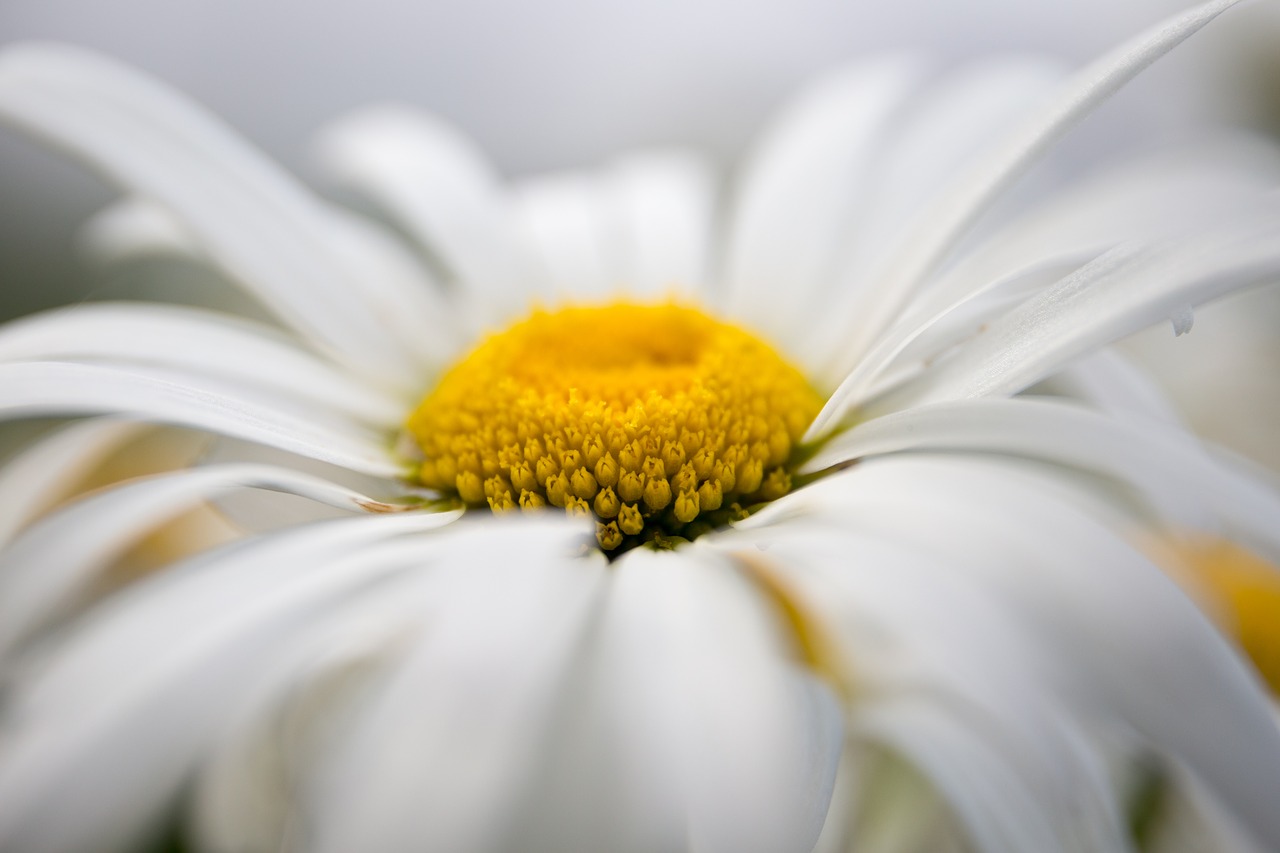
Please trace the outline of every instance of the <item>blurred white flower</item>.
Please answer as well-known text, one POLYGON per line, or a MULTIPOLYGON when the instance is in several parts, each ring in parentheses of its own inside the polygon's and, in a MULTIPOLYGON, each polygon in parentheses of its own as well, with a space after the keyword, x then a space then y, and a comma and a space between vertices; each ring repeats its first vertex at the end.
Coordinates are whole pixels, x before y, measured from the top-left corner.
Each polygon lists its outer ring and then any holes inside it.
MULTIPOLYGON (((96 414, 170 424, 238 439, 221 460, 100 491, 40 517, 15 500, 0 515, 0 652, 9 686, 0 720, 0 848, 31 851, 130 849, 180 818, 189 843, 212 850, 719 850, 968 849, 1014 851, 1167 849, 1191 836, 1227 851, 1280 845, 1280 735, 1256 673, 1130 540, 1223 537, 1280 561, 1280 497, 1208 454, 1172 422, 1161 400, 1104 345, 1215 296, 1280 273, 1280 220, 1265 163, 1204 155, 1147 159, 1046 194, 1008 192, 1014 180, 1061 134, 1134 74, 1228 7, 1219 0, 1161 24, 1071 77, 1031 60, 988 62, 933 79, 909 56, 864 62, 806 91, 755 147, 721 221, 706 167, 682 152, 643 153, 606 167, 502 188, 473 148, 440 122, 393 108, 370 109, 328 129, 321 146, 330 173, 395 220, 390 230, 312 196, 205 113, 153 81, 82 50, 33 44, 0 53, 0 115, 88 161, 131 194, 93 227, 106 250, 194 253, 260 300, 290 332, 205 311, 145 304, 77 306, 0 330, 0 409, 7 418, 96 414), (101 575, 130 544, 190 508, 241 491, 281 492, 344 517, 251 518, 270 532, 207 551, 104 596, 101 575), (513 512, 515 504, 564 506, 563 515, 513 512), (1039 383, 1067 399, 1017 395, 1039 383), (605 373, 619 385, 590 396, 605 373)), ((0 495, 51 495, 81 462, 110 454, 125 429, 103 417, 64 427, 0 470, 0 495)))

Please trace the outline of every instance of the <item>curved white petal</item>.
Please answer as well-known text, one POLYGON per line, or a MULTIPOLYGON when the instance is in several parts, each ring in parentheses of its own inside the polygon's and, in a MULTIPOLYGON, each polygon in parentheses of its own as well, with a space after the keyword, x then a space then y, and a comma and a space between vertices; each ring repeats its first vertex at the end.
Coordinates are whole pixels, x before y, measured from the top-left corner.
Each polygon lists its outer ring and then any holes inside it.
POLYGON ((267 671, 274 659, 266 652, 380 580, 430 560, 434 537, 402 536, 447 524, 454 516, 417 513, 392 517, 366 517, 314 525, 283 535, 220 549, 117 595, 88 614, 7 704, 7 737, 0 745, 0 848, 31 851, 97 851, 134 849, 164 814, 200 752, 220 728, 243 692, 267 671))
MULTIPOLYGON (((1107 787, 1066 709, 1057 706, 1054 682, 1043 673, 1031 639, 999 599, 968 582, 956 563, 919 549, 906 540, 888 541, 860 528, 852 514, 837 524, 826 518, 761 525, 717 537, 711 545, 767 563, 792 590, 803 610, 828 627, 848 696, 851 738, 885 743, 921 769, 985 851, 1104 849, 1121 834, 1107 787)), ((876 792, 867 790, 854 812, 873 806, 876 792)))
POLYGON ((0 554, 0 657, 75 602, 102 569, 156 528, 207 501, 236 490, 265 490, 285 493, 355 512, 393 512, 407 507, 375 499, 309 475, 263 465, 220 465, 143 478, 83 499, 31 526, 0 554))
POLYGON ((709 295, 714 187, 709 165, 692 154, 680 151, 649 151, 623 157, 604 172, 605 190, 620 213, 622 236, 622 278, 629 296, 651 299, 672 296, 696 297, 709 295))
POLYGON ((816 841, 827 812, 843 736, 838 707, 831 690, 788 658, 788 643, 763 595, 732 567, 732 562, 714 554, 662 554, 639 549, 618 560, 595 640, 597 655, 584 708, 572 725, 600 733, 602 757, 586 764, 596 769, 577 782, 579 792, 588 792, 591 778, 605 778, 615 798, 603 818, 613 829, 603 846, 621 850, 692 849, 711 851, 809 851, 816 841))
MULTIPOLYGON (((1126 42, 1073 75, 1056 95, 1015 129, 964 178, 931 204, 928 213, 901 239, 894 257, 883 266, 887 274, 861 304, 859 322, 874 332, 886 326, 912 300, 922 284, 978 219, 1016 178, 1067 131, 1134 76, 1240 0, 1212 0, 1166 20, 1126 42)), ((847 353, 846 363, 857 363, 864 351, 856 348, 847 353)), ((864 347, 874 339, 864 338, 864 347)))
POLYGON ((513 204, 519 232, 540 265, 556 299, 572 301, 596 301, 621 294, 626 290, 625 236, 622 212, 610 196, 607 185, 598 173, 583 170, 544 175, 529 179, 517 185, 513 191, 513 204))
POLYGON ((365 194, 388 211, 409 234, 455 279, 462 283, 478 307, 494 311, 492 304, 524 306, 533 297, 549 293, 548 286, 514 231, 509 202, 496 174, 482 153, 458 131, 437 118, 404 106, 387 104, 365 108, 334 122, 320 133, 316 147, 321 167, 339 182, 365 194))
POLYGON ((1235 143, 1132 163, 1097 176, 1016 218, 956 263, 914 301, 890 330, 875 330, 879 336, 856 364, 846 361, 849 353, 841 350, 837 362, 840 385, 814 427, 815 431, 864 401, 883 387, 886 373, 895 366, 930 361, 955 344, 978 333, 985 324, 1028 294, 1028 286, 1044 286, 1065 276, 1119 244, 1135 240, 1151 240, 1215 226, 1226 216, 1237 216, 1244 210, 1265 211, 1275 163, 1249 147, 1235 143))
POLYGON ((1158 386, 1128 358, 1111 348, 1098 350, 1072 362, 1031 391, 1042 388, 1050 393, 1078 399, 1112 417, 1132 419, 1179 427, 1184 423, 1182 417, 1158 386))
POLYGON ((1043 101, 1066 75, 1061 67, 1040 57, 1007 57, 961 66, 936 80, 909 105, 899 127, 883 143, 870 192, 862 204, 872 211, 844 241, 857 244, 858 250, 841 254, 838 265, 829 271, 828 304, 804 342, 811 363, 820 365, 823 378, 836 383, 850 368, 844 361, 850 353, 862 351, 880 330, 863 322, 862 300, 872 300, 911 225, 995 139, 999 139, 1043 101))
POLYGON ((98 263, 109 264, 140 256, 158 254, 185 257, 208 261, 198 244, 175 217, 162 206, 143 198, 128 198, 113 204, 98 212, 85 223, 79 236, 79 244, 89 258, 98 263))
MULTIPOLYGON (((92 52, 67 46, 31 44, 8 47, 0 58, 0 116, 91 163, 130 192, 153 199, 172 211, 209 256, 301 333, 355 367, 387 383, 413 382, 407 350, 386 332, 387 312, 402 309, 370 298, 360 268, 335 246, 334 231, 323 204, 201 109, 165 87, 92 52)), ((385 293, 386 282, 378 282, 373 293, 385 293)))
MULTIPOLYGON (((1104 712, 1139 735, 1141 743, 1183 762, 1266 845, 1280 844, 1280 819, 1269 792, 1280 790, 1280 733, 1261 685, 1216 630, 1165 574, 1123 540, 1045 487, 1051 480, 980 460, 922 455, 868 461, 792 495, 797 504, 787 508, 775 501, 776 512, 794 516, 800 508, 816 522, 854 524, 857 530, 924 550, 1005 601, 1004 611, 1025 624, 1026 652, 1042 655, 1046 674, 1060 679, 1070 698, 1092 713, 1104 712)), ((757 524, 771 523, 762 511, 757 524)))
POLYGON ((1013 393, 1041 379, 1071 359, 1222 294, 1280 276, 1280 217, 1273 213, 1171 245, 1118 248, 988 325, 983 333, 941 362, 866 407, 872 413, 934 402, 1013 393))
POLYGON ((1274 559, 1280 559, 1280 496, 1263 483, 1213 460, 1189 434, 1151 422, 1120 421, 1070 403, 1023 398, 1012 400, 986 400, 925 407, 871 420, 832 440, 802 471, 817 471, 853 459, 892 452, 943 450, 1020 456, 1080 469, 1137 492, 1144 502, 1168 523, 1188 529, 1215 532, 1224 525, 1231 535, 1274 559))
POLYGON ((521 804, 543 785, 545 763, 556 761, 547 751, 548 734, 568 698, 563 691, 574 670, 591 649, 587 638, 607 575, 602 560, 575 558, 570 534, 578 529, 565 523, 526 524, 478 526, 471 538, 451 540, 463 547, 438 553, 434 575, 403 594, 418 597, 420 633, 326 751, 309 786, 313 792, 308 817, 313 833, 308 848, 320 851, 347 851, 351 849, 485 851, 529 848, 515 825, 521 804))
POLYGON ((0 417, 62 416, 107 413, 191 427, 253 441, 365 473, 395 478, 404 473, 385 446, 387 441, 353 423, 344 424, 335 416, 322 421, 300 417, 301 408, 276 406, 247 393, 231 393, 217 382, 184 376, 177 379, 161 371, 65 363, 25 362, 0 365, 0 417))
POLYGON ((0 362, 33 361, 81 361, 121 366, 151 364, 182 369, 262 388, 285 398, 298 398, 340 410, 369 423, 391 426, 403 419, 408 404, 378 392, 291 343, 270 328, 232 317, 198 309, 151 304, 125 303, 97 303, 65 308, 18 320, 0 329, 0 362))
POLYGON ((876 214, 862 199, 875 184, 877 159, 894 120, 921 76, 922 69, 905 57, 893 57, 854 66, 804 93, 762 138, 745 166, 726 238, 723 305, 727 313, 782 344, 799 340, 797 324, 809 319, 813 301, 830 285, 830 274, 841 247, 863 222, 876 214), (778 300, 780 290, 788 296, 778 300))
POLYGON ((116 450, 149 429, 149 425, 106 419, 92 419, 58 429, 9 459, 0 470, 0 545, 5 545, 26 525, 72 492, 91 470, 116 450))

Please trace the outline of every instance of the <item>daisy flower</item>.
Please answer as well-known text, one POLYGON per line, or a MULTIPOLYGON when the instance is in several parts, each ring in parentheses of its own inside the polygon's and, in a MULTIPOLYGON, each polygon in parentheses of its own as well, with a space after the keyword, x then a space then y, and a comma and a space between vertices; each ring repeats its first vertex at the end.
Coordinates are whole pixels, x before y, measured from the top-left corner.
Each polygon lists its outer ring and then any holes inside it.
POLYGON ((706 167, 687 154, 645 152, 607 167, 502 187, 470 145, 438 121, 396 108, 373 108, 329 127, 319 146, 330 175, 387 215, 390 228, 313 196, 200 109, 140 74, 75 48, 24 44, 0 53, 0 116, 87 161, 129 194, 90 226, 94 245, 122 254, 162 249, 208 264, 258 299, 279 325, 171 305, 87 304, 27 319, 0 331, 0 410, 9 418, 84 416, 32 444, 0 470, 0 655, 6 688, 0 712, 0 848, 25 851, 118 850, 173 843, 211 850, 988 850, 1273 849, 1280 844, 1280 732, 1258 673, 1145 553, 1213 539, 1280 560, 1280 498, 1254 476, 1193 442, 1142 378, 1105 345, 1157 321, 1186 329, 1199 302, 1280 273, 1280 225, 1267 162, 1218 153, 1144 158, 1044 192, 1016 179, 1064 132, 1136 73, 1233 4, 1216 0, 1167 21, 1071 76, 1033 59, 993 61, 938 77, 904 56, 864 61, 804 92, 754 147, 721 217, 706 167), (63 500, 76 480, 150 423, 222 438, 201 462, 63 500), (116 573, 135 543, 192 509, 211 504, 252 531, 127 581, 116 573), (285 494, 289 507, 241 501, 285 494))

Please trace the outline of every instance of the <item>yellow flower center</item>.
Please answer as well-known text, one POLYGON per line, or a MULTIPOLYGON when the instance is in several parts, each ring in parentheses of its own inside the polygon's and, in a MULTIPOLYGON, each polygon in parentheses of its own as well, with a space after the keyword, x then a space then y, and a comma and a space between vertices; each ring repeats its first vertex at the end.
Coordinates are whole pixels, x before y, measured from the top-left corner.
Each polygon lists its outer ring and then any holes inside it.
POLYGON ((778 498, 790 489, 789 463, 799 439, 823 402, 801 374, 759 338, 687 306, 618 303, 540 311, 486 340, 448 371, 410 416, 406 426, 424 454, 419 475, 422 485, 458 496, 468 507, 531 511, 550 506, 597 519, 597 541, 606 552, 649 541, 661 544, 692 538, 745 512, 750 505, 778 498))

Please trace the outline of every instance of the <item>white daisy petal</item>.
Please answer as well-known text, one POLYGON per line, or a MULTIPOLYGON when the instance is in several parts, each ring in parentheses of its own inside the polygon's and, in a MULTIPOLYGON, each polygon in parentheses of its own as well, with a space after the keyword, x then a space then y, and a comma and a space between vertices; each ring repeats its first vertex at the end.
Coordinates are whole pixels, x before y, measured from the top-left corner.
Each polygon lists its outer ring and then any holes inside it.
POLYGON ((0 59, 0 115, 68 150, 92 164, 133 193, 153 198, 171 210, 208 254, 301 333, 373 375, 406 382, 404 350, 388 335, 373 305, 363 297, 363 283, 344 255, 334 251, 330 226, 323 205, 204 112, 161 85, 93 53, 71 47, 33 44, 8 48, 0 59))
POLYGON ((962 346, 958 352, 867 407, 868 412, 979 396, 1008 394, 1023 389, 1072 359, 1221 294, 1280 276, 1280 217, 1273 215, 1169 245, 1150 247, 1121 247, 991 323, 981 336, 962 346))
POLYGON ((1280 789, 1280 734, 1260 685, 1219 634, 1168 577, 1119 538, 1044 487, 1045 479, 976 461, 922 456, 873 461, 810 488, 809 502, 840 519, 857 519, 857 528, 873 535, 911 542, 962 569, 967 577, 1005 599, 1007 612, 1027 624, 1026 637, 1071 687, 1077 701, 1098 702, 1118 713, 1151 746, 1184 762, 1264 843, 1280 844, 1280 820, 1268 793, 1280 789), (1216 733, 1212 740, 1196 736, 1207 729, 1216 733))
POLYGON ((59 416, 108 413, 191 427, 257 442, 361 472, 394 478, 400 476, 402 466, 393 461, 385 446, 387 441, 352 423, 344 427, 332 416, 323 423, 299 417, 298 410, 274 406, 247 393, 229 394, 222 385, 190 376, 178 381, 161 371, 66 363, 24 362, 0 365, 0 412, 9 417, 59 416))
POLYGON ((0 470, 0 543, 7 545, 18 531, 58 502, 68 496, 90 471, 122 446, 152 428, 148 425, 108 419, 92 419, 63 427, 10 458, 0 470))
POLYGON ((1275 166, 1273 159, 1234 144, 1127 165, 1104 173, 1016 218, 949 269, 910 305, 909 310, 853 365, 848 348, 837 353, 833 375, 842 378, 820 421, 825 424, 864 401, 884 384, 874 384, 896 363, 930 360, 976 332, 1016 300, 1075 270, 1124 241, 1156 239, 1194 228, 1211 227, 1243 207, 1261 204, 1275 166))
POLYGON ((176 218, 160 205, 142 198, 129 198, 113 204, 96 214, 83 226, 78 242, 89 258, 99 263, 108 264, 146 255, 173 255, 208 261, 197 243, 176 218))
POLYGON ((351 511, 394 511, 403 507, 365 496, 318 478, 264 465, 219 465, 145 478, 86 498, 34 524, 0 554, 0 656, 58 614, 85 592, 96 575, 135 543, 165 523, 228 492, 253 489, 280 492, 351 511))
POLYGON ((22 319, 0 329, 0 362, 33 361, 79 361, 120 365, 155 365, 180 368, 270 390, 273 394, 327 404, 366 422, 389 426, 403 418, 405 404, 351 379, 335 367, 298 348, 270 328, 241 319, 202 310, 154 304, 84 304, 22 319))
POLYGON ((1037 795, 1015 771, 1016 764, 992 735, 989 721, 970 721, 954 707, 943 708, 934 703, 911 698, 867 703, 856 712, 854 729, 859 735, 880 740, 911 760, 943 793, 946 800, 962 819, 976 849, 989 853, 1017 853, 1030 850, 1053 851, 1093 850, 1125 853, 1129 848, 1117 823, 1107 828, 1110 834, 1097 833, 1088 838, 1085 827, 1077 826, 1078 835, 1067 834, 1059 826, 1056 838, 1052 825, 1046 826, 1043 814, 1045 798, 1037 795))
POLYGON ((570 524, 510 525, 500 530, 475 528, 453 553, 441 553, 433 576, 403 594, 418 597, 422 632, 382 683, 369 692, 361 712, 316 771, 310 850, 343 851, 365 847, 391 851, 433 848, 462 851, 497 851, 523 845, 509 822, 541 778, 542 744, 563 699, 562 689, 576 660, 590 647, 584 644, 605 576, 601 559, 571 560, 570 524))
POLYGON ((557 298, 569 301, 606 299, 625 291, 626 281, 624 226, 621 210, 611 201, 606 183, 597 174, 584 171, 542 176, 524 181, 514 188, 515 213, 520 233, 539 263, 557 298))
POLYGON ((624 777, 616 788, 634 796, 619 805, 618 826, 636 833, 624 849, 665 849, 675 844, 701 850, 809 851, 817 839, 831 794, 842 733, 833 693, 784 657, 786 646, 759 596, 721 557, 659 554, 637 549, 618 562, 596 642, 600 650, 596 680, 602 706, 620 718, 606 743, 617 753, 624 777))
MULTIPOLYGON (((978 219, 1017 177, 1066 132, 1133 77, 1240 0, 1212 0, 1165 21, 1126 42, 1073 75, 1055 97, 1012 132, 1005 143, 997 146, 968 176, 931 204, 928 212, 899 244, 899 256, 885 266, 889 276, 878 282, 872 298, 863 302, 861 322, 874 329, 888 324, 914 296, 925 278, 930 275, 978 219)), ((848 359, 858 359, 861 353, 851 352, 848 359)))
POLYGON ((812 362, 823 365, 821 374, 836 383, 852 367, 843 361, 864 350, 878 329, 862 321, 861 300, 872 299, 905 232, 921 214, 994 139, 998 139, 1042 101, 1065 76, 1064 69, 1041 58, 1010 58, 962 66, 934 83, 910 104, 900 125, 886 142, 869 194, 860 202, 871 212, 860 221, 856 230, 844 236, 844 242, 855 243, 858 249, 839 258, 839 266, 831 270, 827 311, 816 320, 814 331, 803 341, 812 362))
POLYGON ((898 111, 921 76, 921 69, 911 60, 899 57, 856 66, 812 88, 766 133, 746 165, 726 240, 723 302, 725 312, 780 342, 800 339, 797 323, 806 319, 804 311, 830 282, 829 273, 839 248, 872 212, 858 202, 874 183, 875 159, 898 111), (787 300, 776 299, 779 288, 786 288, 787 300))
POLYGON ((477 305, 523 303, 536 294, 547 294, 546 283, 538 283, 538 270, 514 231, 508 201, 492 167, 471 142, 441 120, 401 105, 384 105, 365 108, 330 125, 318 136, 317 155, 321 165, 334 179, 365 194, 387 210, 412 237, 455 278, 462 282, 477 305))
POLYGON ((1024 631, 999 600, 968 582, 951 564, 903 543, 870 536, 855 525, 799 520, 787 525, 758 525, 721 538, 713 546, 751 555, 772 567, 794 591, 803 608, 829 627, 849 693, 857 698, 850 711, 853 737, 880 740, 903 753, 937 784, 984 851, 1103 849, 1121 833, 1106 784, 1064 711, 1054 707, 1053 687, 1028 649, 1024 631), (882 718, 889 707, 904 710, 898 726, 886 725, 882 718), (952 768, 958 750, 973 759, 952 768))
POLYGON ((1133 419, 1171 426, 1181 426, 1184 420, 1154 382, 1145 375, 1126 357, 1113 349, 1102 349, 1074 361, 1039 386, 1050 392, 1081 400, 1112 417, 1133 419))
POLYGON ((425 267, 398 238, 363 217, 335 208, 328 211, 333 250, 346 259, 358 278, 360 291, 371 304, 376 304, 378 320, 397 342, 410 351, 413 369, 404 372, 407 380, 398 383, 379 381, 378 385, 393 385, 415 391, 420 389, 423 377, 439 369, 459 349, 460 314, 444 296, 440 287, 425 267))
POLYGON ((94 610, 5 711, 10 736, 0 744, 0 847, 33 851, 95 851, 135 849, 173 800, 174 792, 239 696, 272 662, 263 652, 378 579, 428 557, 431 541, 394 539, 394 533, 425 530, 450 522, 453 516, 416 513, 392 518, 360 518, 327 523, 250 544, 223 549, 115 597, 94 610))
POLYGON ((675 151, 658 151, 632 155, 617 162, 605 174, 607 189, 621 213, 624 261, 622 277, 629 295, 651 298, 678 294, 688 296, 706 294, 709 288, 714 194, 712 176, 708 165, 693 155, 675 151))
POLYGON ((1276 559, 1280 559, 1280 533, 1275 522, 1280 516, 1280 498, 1264 483, 1234 472, 1209 456, 1188 434, 1152 423, 1119 421, 1075 405, 1047 400, 1018 399, 974 401, 911 410, 868 421, 831 442, 801 470, 819 470, 852 459, 907 450, 947 450, 1021 456, 1091 472, 1138 491, 1147 506, 1153 507, 1160 517, 1191 530, 1212 531, 1225 524, 1232 535, 1276 559))

